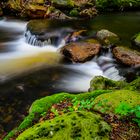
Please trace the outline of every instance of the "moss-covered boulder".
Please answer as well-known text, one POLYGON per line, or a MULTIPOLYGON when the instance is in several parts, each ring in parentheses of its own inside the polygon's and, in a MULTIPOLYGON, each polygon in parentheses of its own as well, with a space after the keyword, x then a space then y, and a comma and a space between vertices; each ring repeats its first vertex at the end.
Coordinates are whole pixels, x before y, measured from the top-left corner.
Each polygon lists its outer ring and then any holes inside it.
POLYGON ((94 105, 94 109, 101 112, 106 114, 111 113, 115 114, 115 112, 116 108, 122 104, 125 105, 124 110, 125 113, 125 108, 126 110, 129 105, 129 108, 133 108, 137 106, 138 105, 140 105, 140 93, 138 91, 122 90, 116 90, 118 91, 114 91, 110 93, 106 93, 98 96, 94 101, 95 107, 94 105))
POLYGON ((113 54, 116 59, 120 62, 126 65, 131 66, 136 66, 140 65, 140 53, 138 51, 129 49, 129 48, 122 46, 118 46, 114 48, 113 49, 113 54))
POLYGON ((132 37, 132 45, 133 45, 137 48, 135 49, 139 49, 140 51, 140 33, 136 34, 136 35, 132 37))
POLYGON ((124 81, 114 81, 110 79, 106 78, 102 76, 97 76, 93 78, 90 83, 90 89, 88 90, 92 91, 100 89, 104 90, 108 90, 121 89, 123 88, 128 84, 124 81))
POLYGON ((28 140, 26 139, 32 140, 36 139, 37 140, 43 140, 47 139, 54 140, 66 140, 77 139, 79 140, 86 139, 90 140, 95 139, 100 139, 109 140, 109 132, 111 129, 109 125, 105 122, 103 120, 99 115, 89 112, 71 112, 73 113, 68 113, 49 121, 42 122, 38 124, 37 124, 30 128, 26 130, 21 134, 18 136, 17 140, 28 140))
POLYGON ((123 89, 135 91, 137 90, 138 92, 140 89, 140 77, 136 78, 136 79, 129 83, 128 83, 125 81, 114 81, 105 77, 101 76, 97 76, 93 78, 90 83, 90 87, 89 91, 102 90, 116 90, 123 89))
POLYGON ((56 103, 60 103, 62 101, 67 99, 70 100, 74 99, 76 97, 77 100, 84 100, 93 98, 91 99, 93 99, 102 94, 105 93, 112 92, 109 90, 96 90, 96 91, 85 93, 80 94, 76 95, 65 93, 56 94, 54 95, 45 97, 41 99, 35 101, 30 108, 29 113, 29 114, 17 128, 13 130, 6 136, 4 140, 9 140, 9 139, 14 137, 22 131, 32 126, 33 126, 34 122, 39 121, 39 119, 43 116, 41 115, 45 112, 46 113, 52 105, 56 103))
POLYGON ((103 45, 113 45, 119 42, 119 37, 114 33, 108 30, 104 29, 103 29, 99 31, 98 31, 96 35, 99 40, 101 41, 103 45))

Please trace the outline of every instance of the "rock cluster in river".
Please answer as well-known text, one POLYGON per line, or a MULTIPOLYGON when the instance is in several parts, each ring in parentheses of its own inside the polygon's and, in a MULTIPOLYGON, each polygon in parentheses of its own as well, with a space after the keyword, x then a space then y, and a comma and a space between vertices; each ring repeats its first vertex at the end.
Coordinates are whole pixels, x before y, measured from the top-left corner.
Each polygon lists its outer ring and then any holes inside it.
MULTIPOLYGON (((19 0, 11 1, 13 0, 9 0, 5 2, 5 1, 0 2, 0 5, 2 5, 2 9, 3 7, 8 14, 9 9, 15 15, 17 15, 21 17, 38 18, 51 18, 62 19, 66 19, 72 17, 83 17, 90 18, 94 17, 97 13, 96 9, 95 8, 95 1, 93 0, 51 0, 47 1, 43 0, 28 0, 22 1, 24 0, 19 0)), ((10 15, 10 12, 9 13, 10 15)))
POLYGON ((65 19, 74 17, 91 18, 95 17, 97 15, 97 11, 95 8, 95 7, 100 11, 120 10, 122 11, 125 10, 131 9, 135 9, 140 7, 140 1, 138 0, 111 0, 113 1, 105 0, 60 0, 1 0, 0 2, 0 6, 4 9, 4 13, 8 14, 12 14, 15 16, 25 17, 34 18, 54 18, 65 19))

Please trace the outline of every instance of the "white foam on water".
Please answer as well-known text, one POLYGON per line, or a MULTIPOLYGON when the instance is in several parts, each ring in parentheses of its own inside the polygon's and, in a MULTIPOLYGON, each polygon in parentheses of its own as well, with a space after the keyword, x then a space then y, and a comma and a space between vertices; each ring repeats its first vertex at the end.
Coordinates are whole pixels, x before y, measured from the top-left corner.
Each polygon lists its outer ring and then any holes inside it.
MULTIPOLYGON (((8 52, 4 52, 0 53, 0 81, 4 81, 13 77, 17 75, 18 74, 22 74, 22 72, 29 70, 33 71, 36 67, 40 67, 52 61, 53 57, 49 53, 59 54, 58 51, 61 47, 65 45, 65 41, 62 39, 61 43, 56 47, 57 46, 47 45, 51 42, 49 40, 46 42, 37 42, 34 35, 33 36, 32 34, 30 38, 30 33, 28 33, 28 38, 25 39, 24 34, 26 30, 26 26, 27 22, 22 22, 14 20, 10 21, 5 19, 0 21, 0 28, 7 28, 14 31, 21 31, 22 33, 19 39, 13 41, 0 43, 3 45, 11 46, 15 46, 15 51, 8 52), (32 44, 32 43, 37 46, 35 46, 29 45, 32 44), (30 61, 30 59, 33 59, 33 62, 30 61), (43 46, 44 47, 39 47, 39 46, 43 46), (29 44, 26 42, 30 42, 29 44)), ((70 75, 65 75, 57 84, 57 88, 73 91, 78 91, 76 92, 83 91, 87 91, 89 88, 91 79, 96 76, 102 76, 107 77, 114 80, 120 80, 124 78, 119 75, 119 71, 115 68, 114 64, 114 60, 110 54, 111 53, 109 53, 104 56, 96 57, 92 60, 83 64, 79 63, 68 65, 61 65, 62 69, 63 67, 67 69, 67 70, 71 70, 74 72, 70 75)), ((55 60, 53 61, 58 61, 60 58, 55 55, 55 60)), ((59 62, 56 63, 59 64, 59 62)))
POLYGON ((70 91, 77 92, 81 91, 81 92, 85 91, 89 91, 88 90, 90 86, 90 83, 91 79, 95 77, 95 76, 99 76, 100 75, 104 76, 104 75, 101 69, 97 64, 97 63, 93 61, 88 61, 90 62, 86 62, 82 64, 81 63, 77 64, 69 65, 64 65, 64 67, 74 71, 73 75, 70 76, 69 74, 67 77, 67 75, 63 77, 63 80, 61 80, 58 86, 60 88, 62 88, 66 90, 68 89, 70 91))

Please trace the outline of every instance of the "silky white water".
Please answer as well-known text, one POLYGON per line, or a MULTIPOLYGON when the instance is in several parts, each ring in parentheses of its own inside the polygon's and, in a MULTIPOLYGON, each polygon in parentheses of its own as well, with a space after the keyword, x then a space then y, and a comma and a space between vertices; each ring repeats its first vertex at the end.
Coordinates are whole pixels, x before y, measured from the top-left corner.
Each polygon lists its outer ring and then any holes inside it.
MULTIPOLYGON (((60 64, 60 60, 62 59, 62 55, 60 55, 59 50, 63 45, 64 47, 64 41, 60 41, 62 42, 57 47, 50 44, 51 45, 45 45, 42 47, 29 45, 35 41, 35 36, 31 35, 31 37, 29 37, 29 32, 28 35, 28 41, 25 37, 25 34, 27 22, 25 22, 14 20, 10 20, 4 19, 0 21, 0 29, 4 30, 4 34, 6 32, 7 36, 10 35, 16 36, 15 37, 7 41, 8 40, 0 40, 0 45, 4 48, 9 48, 6 50, 0 50, 0 82, 4 82, 10 79, 23 74, 23 73, 32 72, 37 69, 41 69, 57 65, 63 69, 65 68, 69 71, 70 70, 72 70, 71 74, 65 75, 55 84, 55 88, 58 88, 67 91, 67 90, 72 91, 87 91, 89 88, 90 84, 90 80, 95 76, 101 75, 109 78, 115 80, 120 80, 124 78, 120 76, 119 77, 119 73, 117 69, 115 68, 112 57, 109 53, 103 56, 101 56, 83 64, 77 64, 79 63, 73 64, 60 64), (29 44, 27 43, 29 40, 29 44), (105 66, 104 64, 105 61, 105 66)), ((35 43, 39 45, 42 43, 35 43)))

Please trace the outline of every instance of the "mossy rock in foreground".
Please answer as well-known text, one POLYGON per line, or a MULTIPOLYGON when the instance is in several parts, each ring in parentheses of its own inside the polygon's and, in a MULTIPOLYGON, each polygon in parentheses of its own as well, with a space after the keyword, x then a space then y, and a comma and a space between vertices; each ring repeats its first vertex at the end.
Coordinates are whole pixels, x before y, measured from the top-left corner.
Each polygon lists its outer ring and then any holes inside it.
POLYGON ((105 93, 112 92, 109 90, 97 90, 92 92, 82 93, 77 95, 65 93, 56 94, 54 95, 45 97, 41 99, 35 101, 32 105, 29 111, 29 114, 17 128, 8 133, 8 135, 3 139, 6 140, 11 140, 9 139, 15 136, 15 135, 24 130, 32 126, 34 121, 39 120, 40 117, 42 117, 41 114, 42 114, 48 111, 48 110, 52 105, 60 102, 66 99, 70 99, 71 100, 75 98, 76 96, 77 100, 81 100, 85 99, 84 100, 88 99, 95 98, 100 95, 105 93))
POLYGON ((100 116, 94 113, 81 111, 77 111, 79 112, 71 112, 55 118, 53 120, 41 122, 26 130, 21 134, 18 136, 17 140, 46 140, 44 139, 53 140, 85 140, 85 139, 89 140, 98 139, 109 140, 109 133, 111 129, 109 125, 105 122, 103 120, 100 116))
MULTIPOLYGON (((101 112, 106 114, 110 113, 114 113, 115 115, 115 111, 117 107, 121 105, 128 106, 129 108, 133 108, 139 105, 140 105, 140 92, 138 91, 122 90, 116 90, 118 91, 114 91, 110 93, 106 93, 98 96, 98 97, 95 98, 94 103, 95 104, 94 109, 101 112)), ((124 110, 125 112, 125 107, 124 110)))

